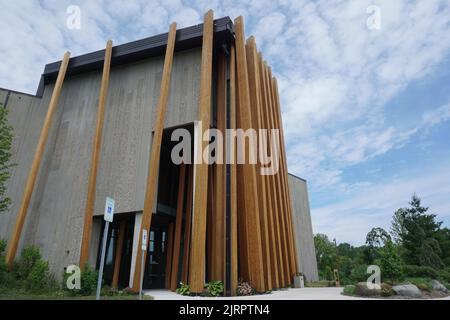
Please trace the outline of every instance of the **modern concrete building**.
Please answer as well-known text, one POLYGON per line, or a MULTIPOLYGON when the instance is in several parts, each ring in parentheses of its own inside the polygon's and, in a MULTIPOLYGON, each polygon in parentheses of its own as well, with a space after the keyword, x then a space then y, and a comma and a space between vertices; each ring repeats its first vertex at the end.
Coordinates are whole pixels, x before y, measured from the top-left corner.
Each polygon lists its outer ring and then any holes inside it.
POLYGON ((8 195, 13 200, 9 212, 0 215, 0 238, 8 239, 8 258, 11 262, 25 245, 37 245, 56 276, 61 276, 68 264, 99 266, 99 254, 104 224, 103 215, 106 196, 115 199, 115 216, 107 236, 105 282, 122 287, 138 288, 141 256, 145 256, 143 288, 176 288, 180 281, 189 283, 193 292, 202 292, 205 281, 223 280, 228 294, 234 294, 239 279, 250 282, 259 292, 289 286, 296 272, 303 272, 310 281, 318 278, 306 185, 302 179, 287 175, 283 134, 280 135, 279 172, 274 175, 259 175, 262 164, 197 164, 190 156, 183 164, 174 163, 171 154, 178 141, 173 141, 177 129, 183 129, 194 137, 187 142, 194 153, 207 143, 200 140, 207 126, 199 128, 195 121, 201 121, 221 130, 237 128, 247 129, 282 128, 278 92, 275 79, 251 38, 245 44, 242 18, 237 18, 234 23, 228 18, 213 20, 212 12, 207 12, 204 24, 177 30, 173 23, 168 33, 112 47, 109 41, 106 49, 45 65, 36 96, 4 89, 0 89, 0 103, 9 110, 9 121, 14 130, 13 154, 15 166, 8 184, 8 195), (147 252, 141 252, 142 229, 150 231, 147 252))

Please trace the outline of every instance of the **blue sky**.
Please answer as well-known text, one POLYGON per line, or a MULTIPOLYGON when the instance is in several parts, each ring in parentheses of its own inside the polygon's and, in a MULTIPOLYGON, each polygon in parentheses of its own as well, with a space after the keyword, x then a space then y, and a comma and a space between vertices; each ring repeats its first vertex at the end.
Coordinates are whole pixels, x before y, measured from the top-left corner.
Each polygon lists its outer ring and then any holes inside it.
POLYGON ((408 1, 404 0, 356 1, 256 0, 252 1, 184 0, 144 1, 71 1, 51 0, 31 1, 2 1, 0 16, 0 87, 34 93, 44 64, 60 59, 67 49, 73 56, 103 48, 108 38, 119 44, 167 31, 170 21, 176 21, 180 27, 200 23, 204 12, 212 7, 216 17, 243 15, 246 23, 246 36, 254 35, 258 45, 279 81, 290 171, 308 180, 314 232, 325 233, 340 242, 363 243, 367 232, 374 226, 388 228, 394 210, 407 204, 412 193, 416 192, 445 225, 450 226, 450 5, 446 0, 408 1), (81 30, 71 30, 66 27, 67 7, 73 4, 81 8, 81 30), (367 28, 366 20, 373 14, 366 10, 371 4, 379 7, 380 29, 367 28))

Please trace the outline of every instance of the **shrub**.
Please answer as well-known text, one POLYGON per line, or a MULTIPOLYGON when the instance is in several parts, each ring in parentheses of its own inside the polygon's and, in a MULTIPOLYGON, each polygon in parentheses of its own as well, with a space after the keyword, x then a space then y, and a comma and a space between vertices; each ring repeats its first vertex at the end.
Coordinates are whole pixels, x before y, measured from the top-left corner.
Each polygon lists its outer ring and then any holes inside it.
POLYGON ((343 292, 344 294, 353 295, 355 294, 356 286, 354 285, 346 285, 344 288, 343 292))
POLYGON ((401 259, 395 246, 389 239, 385 244, 385 245, 380 251, 380 265, 382 278, 388 280, 397 280, 402 279, 403 275, 403 264, 401 259))
POLYGON ((396 294, 395 292, 389 284, 383 283, 381 285, 381 293, 380 291, 381 296, 386 297, 392 296, 396 294))
POLYGON ((181 286, 175 290, 179 294, 187 296, 190 295, 190 286, 187 284, 180 282, 181 286))
POLYGON ((80 289, 68 289, 66 285, 67 278, 71 275, 66 273, 64 274, 62 286, 65 292, 69 293, 71 295, 78 295, 87 296, 95 294, 97 286, 98 276, 98 272, 93 269, 90 265, 86 264, 85 268, 81 271, 80 278, 80 289))
POLYGON ((210 296, 215 297, 222 296, 224 292, 224 285, 222 281, 211 281, 213 282, 206 283, 205 287, 206 291, 206 296, 210 296))
POLYGON ((367 279, 369 276, 369 274, 367 272, 367 266, 365 265, 357 265, 351 272, 349 279, 354 283, 363 282, 367 281, 367 279))
POLYGON ((2 256, 6 249, 7 245, 7 240, 4 239, 0 239, 0 256, 2 256))
POLYGON ((48 290, 50 286, 50 276, 48 263, 40 259, 39 258, 33 266, 27 277, 26 282, 26 286, 30 291, 35 292, 42 292, 48 290))
POLYGON ((28 246, 30 247, 25 247, 22 251, 21 255, 17 263, 13 268, 18 279, 23 280, 27 279, 31 271, 38 261, 41 261, 41 255, 39 249, 35 246, 28 246))
POLYGON ((253 295, 257 292, 250 286, 250 284, 246 282, 240 282, 237 287, 237 295, 240 296, 244 296, 253 295))
POLYGON ((15 287, 16 286, 15 279, 14 275, 10 272, 8 270, 5 258, 2 256, 0 256, 0 289, 11 289, 15 287))
POLYGON ((444 269, 437 272, 437 278, 445 282, 450 282, 450 268, 446 268, 448 269, 444 269))
POLYGON ((408 265, 404 266, 404 274, 409 277, 425 277, 434 278, 434 279, 438 277, 438 274, 436 270, 430 267, 426 266, 408 265))
POLYGON ((418 278, 407 278, 406 281, 412 284, 417 286, 420 290, 429 292, 433 291, 433 287, 429 278, 422 278, 416 277, 418 278))

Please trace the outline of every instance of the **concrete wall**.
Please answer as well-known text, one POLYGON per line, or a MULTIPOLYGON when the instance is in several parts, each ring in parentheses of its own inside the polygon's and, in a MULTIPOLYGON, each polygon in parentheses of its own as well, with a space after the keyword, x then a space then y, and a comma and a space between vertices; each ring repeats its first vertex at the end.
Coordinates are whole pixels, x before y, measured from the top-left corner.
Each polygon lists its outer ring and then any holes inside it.
POLYGON ((318 280, 318 274, 312 227, 309 203, 307 187, 306 181, 298 177, 289 174, 289 181, 294 229, 297 254, 297 262, 299 267, 299 271, 305 274, 307 281, 314 281, 318 280))
MULTIPOLYGON (((59 277, 65 266, 78 262, 88 179, 101 76, 101 71, 69 77, 65 80, 57 110, 54 117, 23 233, 19 253, 24 244, 36 244, 41 248, 44 258, 49 260, 52 272, 59 277)), ((95 215, 103 214, 104 200, 107 195, 116 199, 116 213, 142 211, 153 124, 155 117, 155 108, 158 99, 163 65, 163 57, 157 57, 131 64, 111 68, 110 85, 107 99, 105 123, 97 184, 97 195, 95 205, 95 215)), ((14 201, 10 211, 0 216, 0 238, 9 238, 14 225, 23 190, 47 108, 53 85, 46 85, 42 99, 19 94, 11 96, 7 106, 10 111, 9 120, 15 130, 14 149, 14 161, 19 164, 14 169, 8 185, 8 193, 14 201)), ((174 58, 169 103, 166 115, 165 127, 170 127, 191 122, 197 119, 201 48, 176 53, 174 58)), ((99 245, 96 238, 92 245, 99 245)))

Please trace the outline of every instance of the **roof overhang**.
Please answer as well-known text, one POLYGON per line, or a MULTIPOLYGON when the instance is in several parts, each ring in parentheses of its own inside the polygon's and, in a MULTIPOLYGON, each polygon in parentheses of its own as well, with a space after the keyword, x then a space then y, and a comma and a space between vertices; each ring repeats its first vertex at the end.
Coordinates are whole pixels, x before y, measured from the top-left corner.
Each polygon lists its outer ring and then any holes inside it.
MULTIPOLYGON (((127 43, 119 45, 113 47, 112 52, 111 65, 114 66, 133 62, 157 56, 164 55, 168 37, 168 33, 164 33, 158 35, 127 43)), ((105 52, 105 49, 70 58, 67 73, 68 76, 102 69, 105 52)), ((201 46, 203 33, 203 24, 199 24, 177 30, 175 51, 179 51, 201 46)), ((226 40, 234 38, 234 26, 230 17, 226 17, 214 20, 214 37, 216 43, 226 40)), ((53 82, 56 79, 62 60, 45 65, 36 96, 42 96, 46 84, 53 82)))

